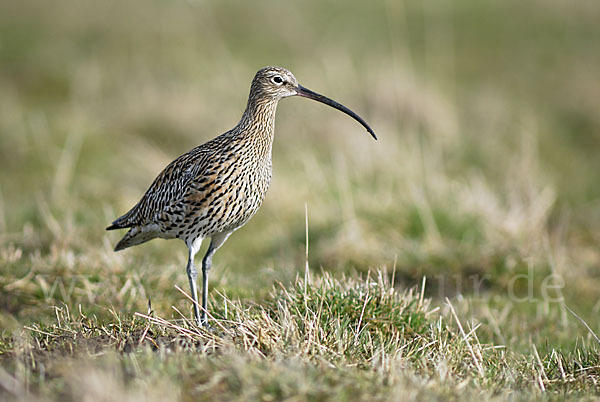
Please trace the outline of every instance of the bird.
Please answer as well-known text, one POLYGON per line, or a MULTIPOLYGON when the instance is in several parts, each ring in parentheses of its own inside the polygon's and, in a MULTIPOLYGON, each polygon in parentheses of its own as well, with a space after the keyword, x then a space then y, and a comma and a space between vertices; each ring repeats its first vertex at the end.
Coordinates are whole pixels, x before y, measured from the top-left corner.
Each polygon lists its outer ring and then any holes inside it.
POLYGON ((252 80, 246 108, 238 124, 232 129, 176 158, 162 170, 139 201, 129 211, 112 222, 105 230, 129 229, 113 249, 119 251, 158 238, 183 240, 188 248, 188 260, 186 268, 193 304, 194 319, 197 325, 207 327, 207 312, 208 274, 211 269, 213 256, 234 231, 243 226, 257 211, 263 202, 272 177, 272 149, 276 110, 279 100, 289 97, 298 96, 318 101, 341 111, 359 122, 376 141, 376 134, 363 119, 351 110, 334 100, 301 86, 290 71, 281 67, 268 66, 259 70, 252 80), (201 309, 198 300, 197 280, 198 271, 193 261, 205 238, 211 240, 202 261, 202 294, 201 309))

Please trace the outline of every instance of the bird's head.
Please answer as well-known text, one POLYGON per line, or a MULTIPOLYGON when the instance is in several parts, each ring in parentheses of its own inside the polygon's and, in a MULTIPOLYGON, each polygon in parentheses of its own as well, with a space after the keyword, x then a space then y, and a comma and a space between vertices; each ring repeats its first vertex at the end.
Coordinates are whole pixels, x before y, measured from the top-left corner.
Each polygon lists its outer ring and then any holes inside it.
POLYGON ((278 100, 287 97, 297 95, 297 90, 298 84, 296 79, 290 71, 284 68, 268 66, 261 69, 256 73, 252 83, 252 90, 257 96, 270 98, 273 100, 278 100))
POLYGON ((299 96, 315 100, 328 105, 343 112, 358 121, 369 133, 375 139, 377 139, 373 131, 365 121, 359 116, 348 108, 333 100, 310 90, 300 85, 293 74, 287 69, 280 67, 269 66, 261 69, 257 72, 252 82, 250 97, 257 101, 272 101, 276 103, 283 98, 293 96, 299 96))

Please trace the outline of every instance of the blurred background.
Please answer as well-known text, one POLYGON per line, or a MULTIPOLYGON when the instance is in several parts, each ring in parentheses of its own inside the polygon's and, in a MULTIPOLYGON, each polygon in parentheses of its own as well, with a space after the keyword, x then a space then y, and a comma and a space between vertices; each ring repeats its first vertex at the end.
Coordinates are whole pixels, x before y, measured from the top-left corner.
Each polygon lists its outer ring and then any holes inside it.
MULTIPOLYGON (((149 296, 159 314, 168 315, 173 303, 186 312, 190 308, 173 285, 187 289, 185 245, 175 241, 155 241, 115 254, 111 250, 122 233, 104 232, 106 226, 136 203, 156 175, 175 157, 233 127, 243 113, 253 73, 267 64, 290 68, 301 84, 345 104, 366 119, 380 138, 375 143, 353 119, 320 104, 297 98, 282 100, 277 114, 273 181, 261 211, 216 254, 210 284, 235 297, 261 297, 277 280, 286 283, 305 271, 305 207, 308 215, 309 263, 312 271, 354 275, 385 266, 400 286, 413 286, 427 274, 431 297, 468 295, 508 304, 507 288, 515 274, 532 274, 536 298, 543 280, 553 272, 565 280, 561 295, 585 317, 598 317, 600 278, 600 79, 600 8, 593 0, 455 1, 416 0, 303 2, 253 1, 42 1, 1 2, 0 8, 0 324, 42 320, 53 315, 47 298, 102 315, 108 307, 123 311, 144 311, 149 296), (485 279, 474 286, 472 278, 485 279)), ((527 296, 528 284, 519 280, 516 293, 527 296)), ((523 309, 540 308, 524 301, 523 309)))

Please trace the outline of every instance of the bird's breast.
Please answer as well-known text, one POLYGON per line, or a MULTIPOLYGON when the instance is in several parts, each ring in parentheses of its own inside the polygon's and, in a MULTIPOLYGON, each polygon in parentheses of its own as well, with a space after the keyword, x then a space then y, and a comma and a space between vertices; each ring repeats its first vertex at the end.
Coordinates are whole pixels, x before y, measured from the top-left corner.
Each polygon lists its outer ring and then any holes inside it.
POLYGON ((270 183, 272 175, 272 169, 270 161, 263 163, 257 163, 257 161, 238 161, 231 172, 219 178, 222 188, 221 192, 217 193, 212 201, 214 205, 213 212, 218 210, 218 214, 213 215, 214 223, 211 228, 211 231, 218 232, 223 232, 232 231, 244 225, 259 209, 264 199, 270 183))
POLYGON ((272 173, 271 163, 252 168, 246 167, 241 169, 239 179, 238 179, 241 184, 239 192, 236 188, 236 199, 232 204, 237 202, 241 203, 243 212, 240 217, 244 224, 249 218, 255 214, 262 203, 264 199, 271 181, 272 173))

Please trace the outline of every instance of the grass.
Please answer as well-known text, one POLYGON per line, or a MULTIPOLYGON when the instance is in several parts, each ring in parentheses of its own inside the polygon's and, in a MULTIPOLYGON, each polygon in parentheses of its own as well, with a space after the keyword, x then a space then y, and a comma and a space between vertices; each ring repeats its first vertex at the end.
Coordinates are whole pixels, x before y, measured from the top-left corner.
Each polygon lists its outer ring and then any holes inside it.
POLYGON ((45 2, 29 0, 0 7, 0 399, 51 400, 110 399, 337 400, 560 399, 598 398, 600 311, 599 193, 600 95, 596 71, 600 70, 599 6, 580 0, 565 6, 556 1, 461 1, 445 4, 419 1, 282 4, 264 0, 245 5, 232 2, 80 2, 65 0, 50 13, 45 2), (178 242, 157 241, 119 253, 111 252, 119 234, 105 232, 103 227, 134 204, 158 172, 176 156, 234 126, 244 107, 250 80, 258 68, 271 64, 289 67, 302 84, 352 107, 372 125, 380 140, 374 143, 355 122, 330 109, 298 99, 283 100, 279 107, 274 148, 274 179, 263 207, 247 226, 235 233, 215 257, 209 302, 214 327, 208 331, 193 326, 189 301, 175 285, 186 291, 185 250, 178 242))
POLYGON ((152 314, 121 315, 113 311, 113 318, 102 323, 95 317, 88 317, 81 311, 74 313, 65 306, 55 308, 55 320, 53 324, 25 326, 18 336, 3 343, 3 360, 17 375, 12 393, 23 396, 23 384, 37 395, 73 399, 105 399, 118 390, 123 398, 158 398, 174 391, 183 399, 229 400, 234 399, 388 399, 409 388, 409 397, 443 397, 460 398, 464 392, 491 397, 500 392, 509 395, 513 393, 538 397, 542 394, 581 396, 598 391, 599 355, 597 345, 578 344, 569 354, 546 346, 539 352, 534 344, 527 354, 514 353, 501 346, 483 343, 476 334, 479 326, 489 326, 489 322, 474 323, 462 322, 457 312, 464 309, 464 303, 447 303, 441 308, 433 308, 421 290, 396 291, 380 270, 375 278, 336 280, 326 273, 316 281, 298 279, 288 288, 279 283, 260 304, 240 302, 219 293, 213 300, 213 329, 207 330, 197 327, 185 317, 175 320, 165 320, 152 314))

